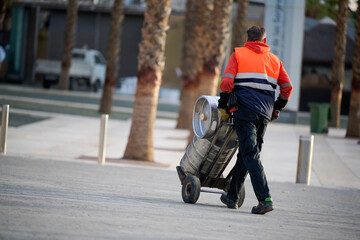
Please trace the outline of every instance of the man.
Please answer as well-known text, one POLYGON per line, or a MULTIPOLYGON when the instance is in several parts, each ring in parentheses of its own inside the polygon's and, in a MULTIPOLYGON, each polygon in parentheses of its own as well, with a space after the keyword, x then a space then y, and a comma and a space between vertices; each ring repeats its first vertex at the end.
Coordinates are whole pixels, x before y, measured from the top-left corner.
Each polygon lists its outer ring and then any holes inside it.
POLYGON ((260 160, 260 153, 264 136, 268 122, 278 119, 280 111, 284 108, 289 99, 292 92, 292 87, 290 79, 278 57, 270 52, 270 48, 266 43, 266 32, 263 27, 253 26, 247 30, 248 37, 244 47, 236 48, 230 58, 227 66, 221 80, 220 89, 224 92, 220 93, 219 107, 222 113, 222 117, 226 117, 226 112, 222 109, 228 109, 228 99, 231 91, 235 92, 237 107, 238 110, 233 113, 234 122, 239 141, 239 148, 237 160, 228 191, 221 196, 221 200, 229 208, 236 209, 240 191, 243 186, 247 173, 249 173, 254 191, 259 203, 251 209, 253 214, 264 214, 273 210, 273 204, 263 167, 260 160), (280 88, 280 94, 275 102, 275 89, 278 84, 280 88))

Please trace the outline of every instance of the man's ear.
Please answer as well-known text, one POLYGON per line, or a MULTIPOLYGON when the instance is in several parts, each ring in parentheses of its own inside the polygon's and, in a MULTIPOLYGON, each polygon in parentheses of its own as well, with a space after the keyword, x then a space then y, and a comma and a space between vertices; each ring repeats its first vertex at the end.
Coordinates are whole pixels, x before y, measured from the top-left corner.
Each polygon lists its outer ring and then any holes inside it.
POLYGON ((266 44, 266 38, 264 38, 263 42, 266 44))

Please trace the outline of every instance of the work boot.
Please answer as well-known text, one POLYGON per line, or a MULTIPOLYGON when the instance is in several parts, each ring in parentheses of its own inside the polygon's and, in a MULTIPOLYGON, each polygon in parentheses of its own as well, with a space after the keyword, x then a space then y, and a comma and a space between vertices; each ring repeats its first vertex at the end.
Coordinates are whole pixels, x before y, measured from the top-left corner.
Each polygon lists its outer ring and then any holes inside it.
POLYGON ((265 201, 259 201, 259 203, 258 205, 253 207, 252 209, 252 213, 255 214, 264 214, 273 210, 273 203, 271 198, 266 198, 265 201))
POLYGON ((238 205, 236 201, 230 200, 227 194, 228 193, 222 193, 221 197, 220 198, 221 202, 225 204, 228 208, 233 209, 237 209, 238 207, 238 205))

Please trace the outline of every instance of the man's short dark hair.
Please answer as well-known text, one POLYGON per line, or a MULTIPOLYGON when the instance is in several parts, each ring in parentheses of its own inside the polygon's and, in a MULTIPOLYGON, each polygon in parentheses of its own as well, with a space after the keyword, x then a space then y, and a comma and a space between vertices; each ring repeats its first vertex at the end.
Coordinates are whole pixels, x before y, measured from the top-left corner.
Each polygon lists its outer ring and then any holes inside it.
POLYGON ((248 37, 248 41, 263 41, 263 40, 266 36, 266 32, 265 28, 258 26, 251 26, 247 31, 248 37))

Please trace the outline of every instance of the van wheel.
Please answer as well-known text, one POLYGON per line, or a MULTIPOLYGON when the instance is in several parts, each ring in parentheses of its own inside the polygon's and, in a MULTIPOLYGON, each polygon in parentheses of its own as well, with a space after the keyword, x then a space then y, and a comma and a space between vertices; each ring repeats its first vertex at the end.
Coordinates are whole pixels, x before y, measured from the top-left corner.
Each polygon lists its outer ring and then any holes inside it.
POLYGON ((70 84, 69 89, 73 91, 77 91, 79 88, 79 84, 77 79, 75 78, 70 78, 70 84))
POLYGON ((51 85, 48 81, 44 80, 43 80, 42 84, 43 88, 48 89, 49 89, 51 85))
POLYGON ((101 84, 100 80, 96 80, 94 84, 93 85, 93 91, 95 92, 99 92, 97 91, 101 88, 101 84))

